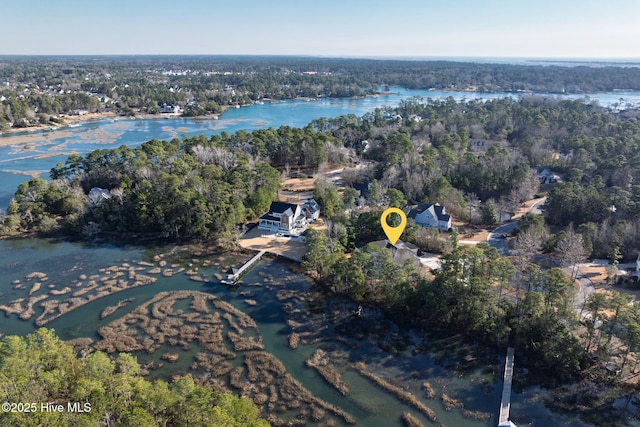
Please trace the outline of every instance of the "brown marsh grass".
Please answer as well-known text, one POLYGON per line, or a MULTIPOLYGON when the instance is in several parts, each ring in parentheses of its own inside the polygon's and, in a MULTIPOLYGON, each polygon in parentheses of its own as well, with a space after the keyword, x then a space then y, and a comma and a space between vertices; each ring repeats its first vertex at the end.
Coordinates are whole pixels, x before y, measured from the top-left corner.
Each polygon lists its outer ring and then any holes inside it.
POLYGON ((436 393, 434 389, 429 382, 424 382, 423 385, 426 395, 427 398, 432 399, 436 396, 436 393))
POLYGON ((397 396, 401 400, 413 406, 427 416, 431 421, 435 421, 436 417, 435 412, 411 394, 387 382, 381 378, 373 374, 368 371, 365 364, 361 362, 357 362, 352 365, 354 369, 366 378, 372 381, 382 389, 397 396))
POLYGON ((295 349, 297 348, 300 340, 300 336, 296 333, 290 333, 288 341, 290 348, 295 349))
POLYGON ((402 419, 403 421, 407 427, 423 427, 423 425, 420 421, 420 420, 415 417, 410 413, 409 412, 405 412, 404 414, 403 412, 402 419))
POLYGON ((116 304, 112 306, 107 307, 101 312, 100 319, 103 319, 111 315, 117 311, 119 309, 127 305, 136 299, 134 298, 136 297, 132 297, 120 301, 116 304))
POLYGON ((306 365, 315 369, 322 378, 342 394, 347 396, 350 392, 350 386, 342 380, 342 376, 330 363, 328 354, 323 349, 316 349, 312 355, 311 359, 306 361, 306 365))
POLYGON ((463 403, 459 400, 452 398, 445 393, 443 391, 442 396, 441 396, 444 408, 448 411, 450 411, 454 409, 459 409, 463 407, 463 403))

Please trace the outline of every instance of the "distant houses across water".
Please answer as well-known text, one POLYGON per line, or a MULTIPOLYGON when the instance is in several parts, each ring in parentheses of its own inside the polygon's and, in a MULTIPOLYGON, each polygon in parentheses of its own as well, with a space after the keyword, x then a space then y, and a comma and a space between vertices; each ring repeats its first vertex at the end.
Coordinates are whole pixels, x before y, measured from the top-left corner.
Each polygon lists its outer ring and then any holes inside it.
POLYGON ((176 114, 180 112, 181 110, 179 106, 178 105, 170 104, 164 104, 160 107, 159 112, 163 114, 176 114))

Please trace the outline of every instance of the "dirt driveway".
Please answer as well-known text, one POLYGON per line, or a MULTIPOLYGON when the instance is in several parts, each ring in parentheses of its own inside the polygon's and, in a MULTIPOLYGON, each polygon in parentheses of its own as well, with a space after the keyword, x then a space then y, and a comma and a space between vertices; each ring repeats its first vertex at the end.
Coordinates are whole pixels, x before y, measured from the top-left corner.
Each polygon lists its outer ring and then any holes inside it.
POLYGON ((292 260, 300 262, 307 250, 306 245, 302 242, 290 240, 290 238, 278 237, 274 235, 267 235, 268 232, 255 227, 245 234, 239 241, 240 246, 243 248, 257 251, 264 250, 269 253, 279 255, 292 260))

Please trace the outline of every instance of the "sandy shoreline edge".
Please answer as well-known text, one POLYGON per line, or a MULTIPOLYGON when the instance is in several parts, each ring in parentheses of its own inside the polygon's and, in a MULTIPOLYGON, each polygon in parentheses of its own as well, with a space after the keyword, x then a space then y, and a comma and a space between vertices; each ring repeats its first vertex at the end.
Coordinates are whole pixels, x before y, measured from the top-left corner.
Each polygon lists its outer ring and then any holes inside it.
MULTIPOLYGON (((63 124, 40 125, 26 128, 13 128, 6 130, 0 132, 0 147, 13 145, 34 143, 33 139, 42 131, 64 131, 71 127, 83 125, 88 123, 106 121, 123 121, 146 120, 174 118, 182 118, 181 114, 137 114, 134 116, 125 116, 119 115, 113 112, 104 112, 102 113, 91 113, 80 116, 73 116, 65 117, 63 124)), ((190 119, 216 119, 221 115, 217 114, 193 117, 184 117, 190 119)))

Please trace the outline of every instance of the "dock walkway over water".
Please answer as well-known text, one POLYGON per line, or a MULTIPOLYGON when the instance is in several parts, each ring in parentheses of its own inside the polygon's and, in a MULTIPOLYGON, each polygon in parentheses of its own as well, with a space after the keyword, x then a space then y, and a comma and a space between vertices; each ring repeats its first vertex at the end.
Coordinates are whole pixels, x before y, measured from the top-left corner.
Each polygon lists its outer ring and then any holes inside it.
POLYGON ((249 260, 235 272, 228 275, 226 279, 221 280, 221 283, 231 285, 235 284, 235 283, 240 277, 243 274, 256 262, 267 252, 265 250, 261 250, 261 251, 249 260))
POLYGON ((511 393, 513 371, 514 367, 514 348, 508 347, 507 354, 505 362, 504 379, 502 395, 499 416, 498 427, 516 427, 516 425, 509 420, 511 393))

